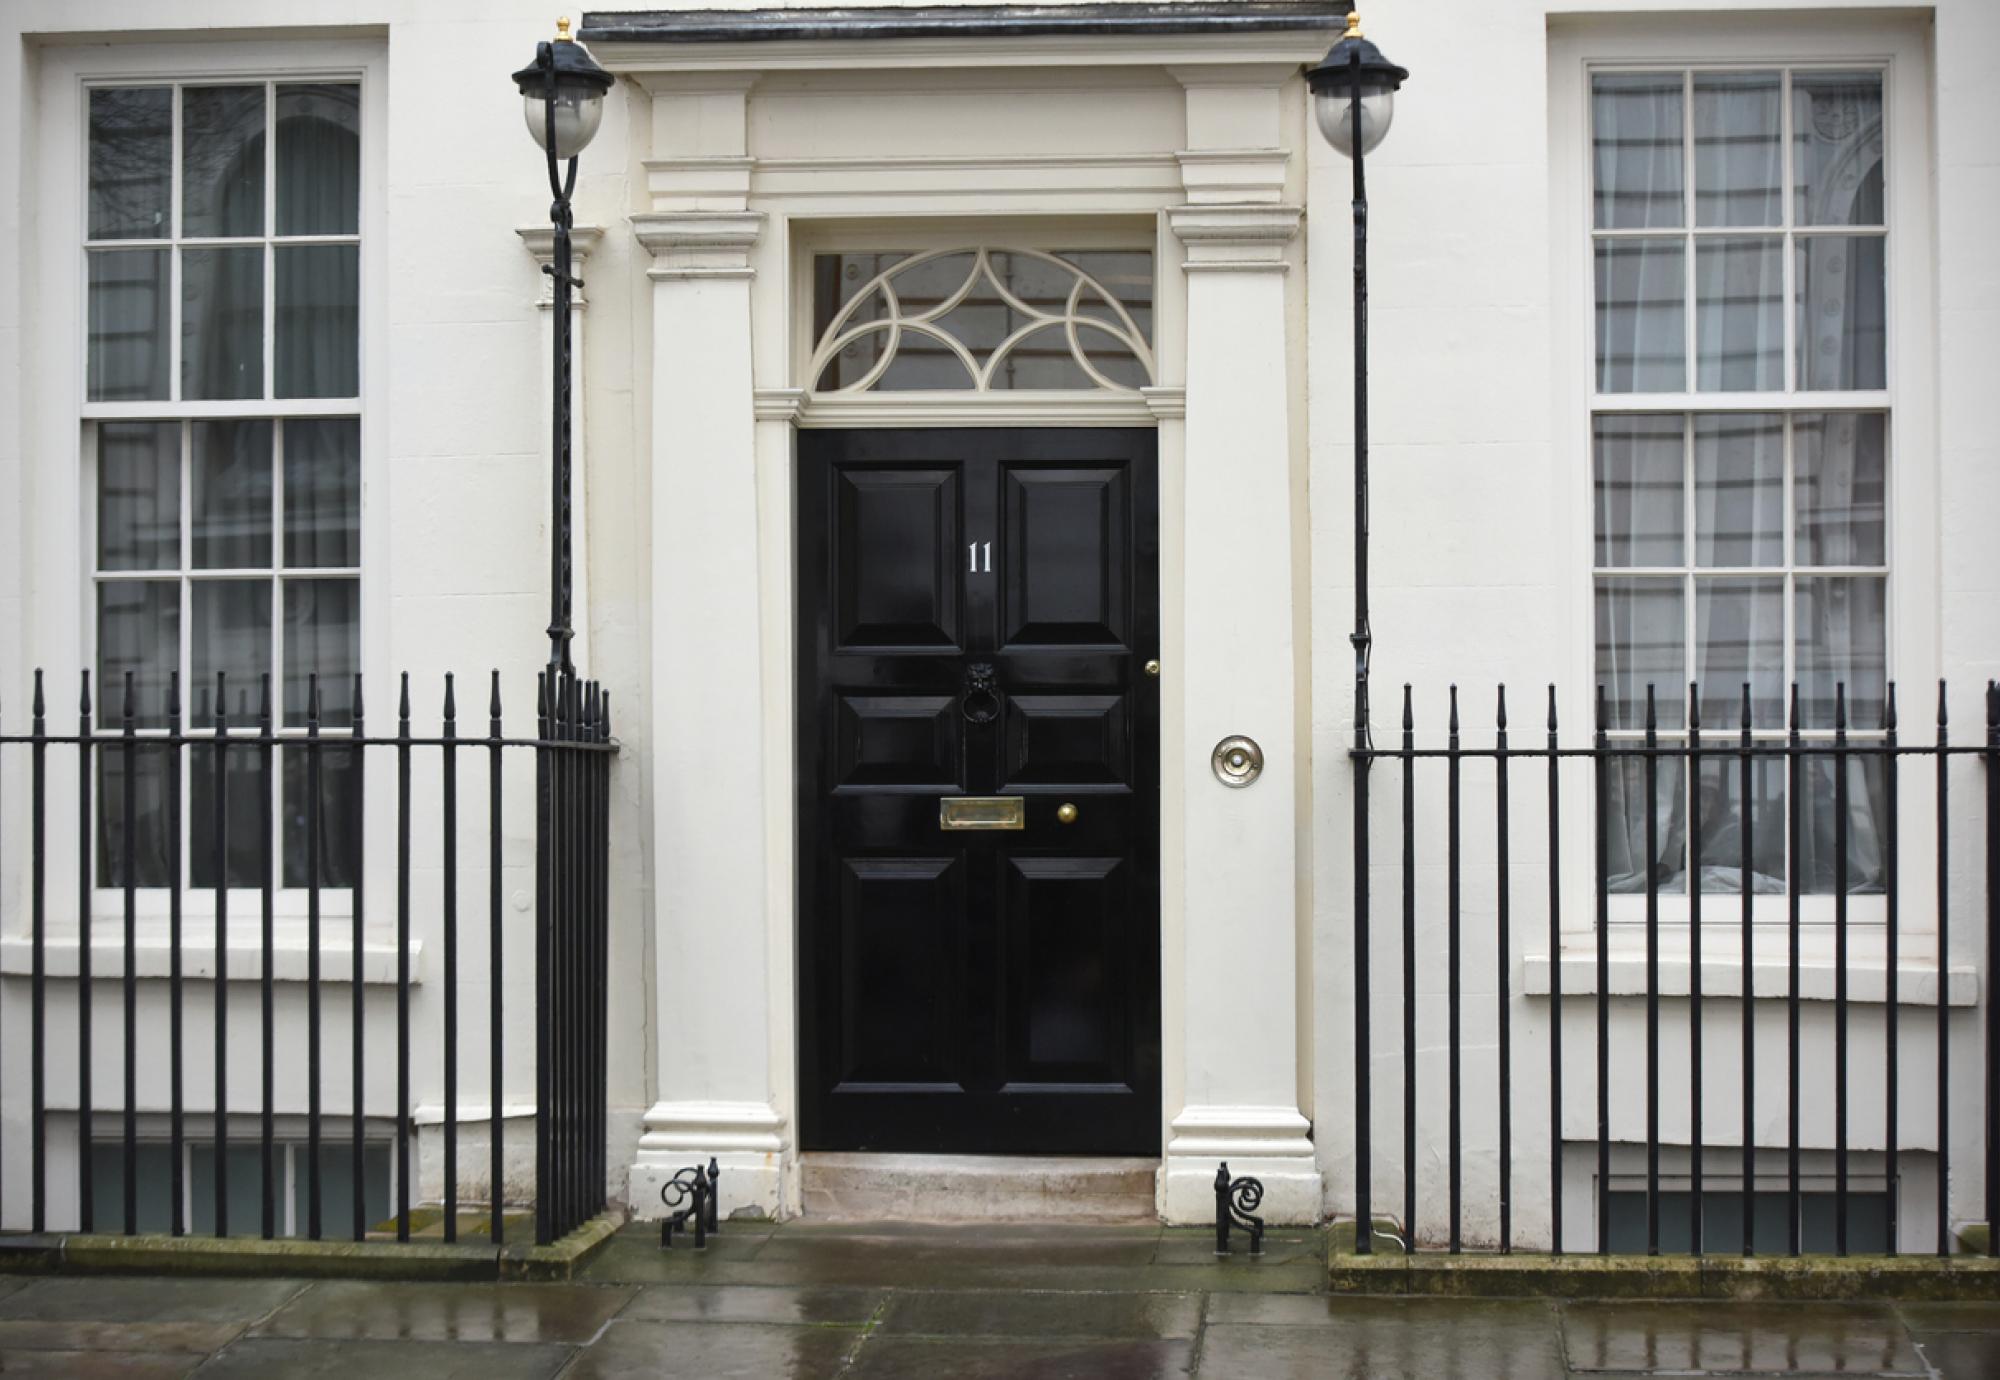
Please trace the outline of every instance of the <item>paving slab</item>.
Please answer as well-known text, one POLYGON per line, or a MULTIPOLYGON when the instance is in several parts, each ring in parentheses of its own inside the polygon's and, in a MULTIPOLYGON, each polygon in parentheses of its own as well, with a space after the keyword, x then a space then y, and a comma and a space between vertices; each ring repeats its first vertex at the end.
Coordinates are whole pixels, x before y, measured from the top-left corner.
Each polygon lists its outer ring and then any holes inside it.
POLYGON ((2000 1336, 1989 1331, 1919 1335, 1916 1339, 1924 1358, 1942 1380, 1990 1380, 2000 1373, 2000 1336))
POLYGON ((1323 1259, 1320 1241, 1315 1235, 1302 1233, 1266 1234, 1262 1255, 1254 1257, 1249 1254, 1249 1242, 1246 1235, 1238 1232, 1232 1236, 1230 1255, 1217 1256, 1213 1231, 1206 1231, 1195 1234, 1175 1234, 1161 1238, 1154 1257, 1156 1264, 1217 1264, 1227 1261, 1268 1264, 1307 1261, 1317 1264, 1323 1259))
POLYGON ((246 1338, 231 1345, 200 1370, 201 1380, 263 1380, 280 1375, 288 1380, 551 1380, 575 1354, 572 1347, 548 1344, 458 1343, 432 1341, 368 1341, 276 1338, 246 1338))
POLYGON ((660 1323, 615 1320, 598 1341, 581 1351, 563 1380, 681 1380, 815 1380, 836 1374, 863 1336, 857 1329, 725 1322, 660 1323))
POLYGON ((583 1343, 592 1339, 638 1292, 630 1286, 578 1286, 543 1284, 425 1284, 346 1282, 316 1283, 257 1326, 254 1335, 343 1339, 583 1343))
POLYGON ((159 1322, 232 1322, 248 1324, 264 1317, 307 1287, 298 1280, 255 1280, 77 1277, 41 1278, 0 1299, 0 1319, 33 1319, 42 1321, 159 1322))
POLYGON ((694 1249, 691 1238, 678 1238, 671 1248, 662 1249, 656 1227, 650 1231, 623 1231, 611 1240, 579 1271, 577 1278, 588 1283, 646 1283, 697 1280, 722 1263, 742 1263, 754 1260, 770 1240, 770 1233, 737 1234, 711 1239, 703 1250, 694 1249))
POLYGON ((1883 1304, 1757 1303, 1723 1305, 1634 1300, 1612 1303, 1569 1303, 1561 1308, 1569 1365, 1579 1371, 1715 1371, 1737 1374, 1815 1372, 1920 1376, 1928 1373, 1893 1308, 1883 1304))
POLYGON ((1983 1332, 2000 1331, 2000 1302, 1935 1302, 1897 1304, 1897 1312, 1909 1329, 1919 1333, 1972 1331, 1983 1332))
POLYGON ((177 1380, 191 1374, 206 1358, 202 1355, 70 1350, 17 1350, 0 1348, 0 1373, 10 1377, 59 1377, 63 1380, 177 1380))
POLYGON ((949 1337, 1052 1338, 1083 1337, 1193 1340, 1202 1321, 1199 1295, 981 1291, 956 1293, 906 1293, 893 1295, 877 1329, 881 1335, 920 1334, 949 1337))
POLYGON ((857 1327, 870 1322, 889 1295, 880 1290, 771 1287, 760 1286, 654 1285, 642 1288, 635 1299, 619 1314, 621 1321, 668 1322, 748 1322, 857 1327))
POLYGON ((885 1267, 901 1270, 908 1264, 949 1272, 965 1268, 988 1269, 1019 1265, 1045 1267, 1142 1266, 1151 1262, 1157 1247, 1156 1236, 1102 1236, 1089 1231, 1049 1232, 1038 1235, 1000 1235, 976 1229, 961 1229, 947 1236, 894 1233, 813 1236, 775 1235, 756 1257, 759 1263, 803 1262, 856 1272, 885 1267))
POLYGON ((1554 1329, 1542 1320, 1533 1325, 1485 1326, 1395 1316, 1357 1324, 1271 1326, 1259 1323, 1211 1323, 1204 1332, 1198 1375, 1217 1379, 1254 1376, 1259 1380, 1364 1380, 1408 1377, 1412 1380, 1558 1380, 1566 1374, 1554 1329))
POLYGON ((1224 1375, 1223 1363, 1239 1364, 1241 1375, 1432 1376, 1557 1376, 1565 1373, 1555 1311, 1543 1302, 1521 1300, 1461 1300, 1288 1296, 1216 1296, 1210 1298, 1203 1352, 1204 1370, 1224 1375))
POLYGON ((183 1352, 205 1354, 220 1348, 307 1287, 299 1281, 239 1281, 65 1277, 39 1279, 0 1298, 0 1350, 45 1349, 154 1353, 183 1352))
POLYGON ((946 1375, 953 1380, 1150 1380, 1191 1375, 1193 1346, 1187 1341, 1073 1339, 976 1340, 870 1336, 844 1376, 856 1380, 935 1380, 946 1375))

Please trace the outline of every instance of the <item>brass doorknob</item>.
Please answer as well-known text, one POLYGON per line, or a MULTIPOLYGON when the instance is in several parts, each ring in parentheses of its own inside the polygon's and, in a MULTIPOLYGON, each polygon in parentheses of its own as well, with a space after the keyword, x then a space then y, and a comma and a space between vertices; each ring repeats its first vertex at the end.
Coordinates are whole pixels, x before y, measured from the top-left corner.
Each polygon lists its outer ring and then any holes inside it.
POLYGON ((1075 822, 1079 813, 1076 806, 1072 803, 1065 802, 1058 807, 1056 814, 1058 822, 1067 825, 1075 822))
POLYGON ((1144 663, 1144 671, 1147 676, 1157 678, 1161 672, 1161 662, 1156 659, 1151 659, 1144 663))

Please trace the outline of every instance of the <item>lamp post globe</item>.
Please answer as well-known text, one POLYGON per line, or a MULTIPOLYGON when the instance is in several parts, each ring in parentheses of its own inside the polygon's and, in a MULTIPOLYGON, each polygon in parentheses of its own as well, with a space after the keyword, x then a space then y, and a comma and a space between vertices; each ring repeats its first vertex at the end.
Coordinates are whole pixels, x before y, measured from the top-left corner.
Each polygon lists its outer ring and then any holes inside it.
POLYGON ((613 82, 611 76, 596 64, 586 49, 569 35, 570 20, 560 18, 556 40, 539 44, 535 60, 512 76, 522 94, 526 127, 537 143, 560 161, 575 159, 594 137, 602 118, 604 96, 613 82))
POLYGON ((1337 150, 1349 158, 1373 152, 1386 135, 1393 119, 1395 92, 1409 75, 1407 70, 1387 60, 1379 49, 1361 35, 1358 13, 1349 12, 1346 31, 1321 62, 1307 71, 1307 82, 1313 94, 1315 118, 1323 137, 1337 150))

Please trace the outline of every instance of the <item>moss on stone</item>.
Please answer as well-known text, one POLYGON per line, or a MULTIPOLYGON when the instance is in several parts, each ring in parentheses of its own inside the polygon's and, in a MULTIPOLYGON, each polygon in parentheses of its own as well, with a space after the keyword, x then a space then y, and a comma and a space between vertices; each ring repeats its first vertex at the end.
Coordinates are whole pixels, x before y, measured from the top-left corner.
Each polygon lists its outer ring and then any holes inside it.
POLYGON ((1329 1287, 1335 1292, 1471 1297, 1525 1297, 1575 1299, 1880 1300, 2000 1300, 2000 1262, 1972 1256, 1852 1256, 1848 1257, 1624 1256, 1421 1252, 1405 1258, 1399 1251, 1362 1257, 1340 1247, 1352 1241, 1352 1227, 1333 1229, 1334 1249, 1329 1258, 1329 1287))

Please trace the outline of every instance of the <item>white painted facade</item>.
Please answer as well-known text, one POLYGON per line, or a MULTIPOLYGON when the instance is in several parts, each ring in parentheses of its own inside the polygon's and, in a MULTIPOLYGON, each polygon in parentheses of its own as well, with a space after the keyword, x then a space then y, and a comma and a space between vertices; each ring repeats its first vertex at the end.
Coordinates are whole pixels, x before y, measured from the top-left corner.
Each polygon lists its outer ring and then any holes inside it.
MULTIPOLYGON (((575 203, 587 307, 580 308, 578 658, 616 704, 609 1094, 613 1194, 639 1211, 697 1154, 722 1162, 723 1210, 797 1211, 791 462, 799 429, 843 425, 1157 425, 1162 601, 1162 1215, 1206 1221, 1216 1159, 1262 1178, 1282 1221, 1353 1210, 1350 166, 1317 136, 1301 74, 1337 33, 591 44, 617 77, 575 203), (1153 248, 1155 382, 1138 396, 890 394, 820 399, 807 372, 814 248, 1069 247, 1086 242, 1153 248), (1267 767, 1252 789, 1225 789, 1208 769, 1217 740, 1247 733, 1267 767)), ((1553 680, 1568 741, 1591 721, 1589 62, 1886 62, 1891 135, 1892 676, 1907 687, 1953 682, 1961 741, 1979 732, 1977 693, 2000 670, 2000 12, 1980 0, 1377 0, 1367 33, 1408 68, 1394 131, 1371 160, 1374 684, 1376 743, 1397 737, 1397 693, 1414 685, 1421 737, 1441 744, 1447 686, 1465 692, 1467 740, 1487 741, 1495 683, 1515 688, 1516 735, 1535 740, 1553 680)), ((0 237, 16 248, 0 295, 0 722, 19 731, 33 666, 56 687, 89 662, 81 435, 83 83, 104 76, 357 73, 362 84, 363 668, 379 726, 397 671, 435 687, 490 667, 526 713, 547 619, 547 248, 541 157, 524 136, 508 76, 553 16, 524 0, 17 0, 0 16, 0 74, 17 95, 0 142, 0 237)), ((1513 949, 1506 961, 1513 1020, 1516 1238, 1547 1237, 1549 886, 1539 827, 1516 833, 1513 949)), ((1467 769, 1466 1240, 1497 1234, 1490 770, 1467 769)), ((1969 764, 1955 784, 1958 860, 1948 999, 1965 1008, 1954 1031, 1954 1220, 1981 1219, 1985 896, 1969 764)), ((1375 1210, 1401 1203, 1398 798, 1393 771, 1375 773, 1375 1210)), ((28 1134, 11 1051, 23 1048, 25 883, 17 833, 0 834, 0 1222, 23 1218, 28 1134)), ((1420 1237, 1443 1231, 1442 837, 1420 838, 1420 1070, 1429 1136, 1420 1157, 1420 1237)), ((1931 1149, 1933 1085, 1923 1051, 1938 991, 1929 873, 1906 872, 1902 1146, 1931 1149)), ((531 812, 510 821, 509 1105, 532 1117, 531 812)), ((1572 1003, 1566 1028, 1568 1244, 1588 1238, 1595 1111, 1587 1003, 1572 1003)), ((1855 1147, 1879 1150, 1880 922, 1856 907, 1855 1147)), ((1591 990, 1588 776, 1566 785, 1577 831, 1564 837, 1565 991, 1591 990)), ((370 903, 370 1113, 391 1116, 388 907, 370 903)), ((1711 1144, 1735 1145, 1734 1014, 1716 1015, 1708 1055, 1711 1144)), ((1763 1003, 1761 1140, 1783 1138, 1784 1002, 1763 1003)), ((1808 934, 1808 1070, 1825 1067, 1829 950, 1808 934)), ((255 990, 234 991, 232 1087, 256 1086, 255 990)), ((435 1028, 436 919, 420 924, 414 1023, 435 1028)), ((1903 1233, 1925 1243, 1934 1193, 1913 1153, 1905 1164, 1903 1233)), ((281 1044, 295 1047, 302 940, 281 954, 281 1044)), ((1642 1138, 1641 1078, 1614 1079, 1613 1139, 1642 1138)), ((1615 992, 1639 991, 1630 923, 1615 922, 1615 992)), ((115 1003, 104 1002, 96 1081, 116 1088, 115 1003)), ((1633 1003, 1615 1005, 1621 1074, 1639 1049, 1633 1003)), ((52 887, 52 934, 76 933, 73 888, 52 887)), ((1515 808, 1530 822, 1545 808, 1536 773, 1522 768, 1515 808)), ((1741 967, 1710 952, 1706 989, 1740 991, 1741 967)), ((1830 1108, 1808 1097, 1807 1146, 1830 1146, 1830 1108)), ((148 1047, 142 1098, 162 1106, 162 1054, 148 1047)), ((1907 737, 1927 739, 1928 695, 1907 695, 1907 737)), ((436 1069, 419 1073, 420 1121, 436 1122, 436 1069)), ((1757 990, 1781 991, 1783 926, 1757 990)), ((1905 848, 1922 858, 1929 815, 1908 815, 1905 848)), ((484 1157, 465 1151, 467 1196, 482 1196, 484 1157)), ((141 975, 165 972, 164 940, 141 947, 141 975)), ((462 1084, 485 1089, 484 1050, 467 1055, 462 1084)), ((464 906, 483 916, 482 879, 465 878, 464 906)), ((1666 1141, 1685 1138, 1685 1107, 1667 1109, 1666 1141)), ((100 929, 96 971, 122 959, 100 929)))

